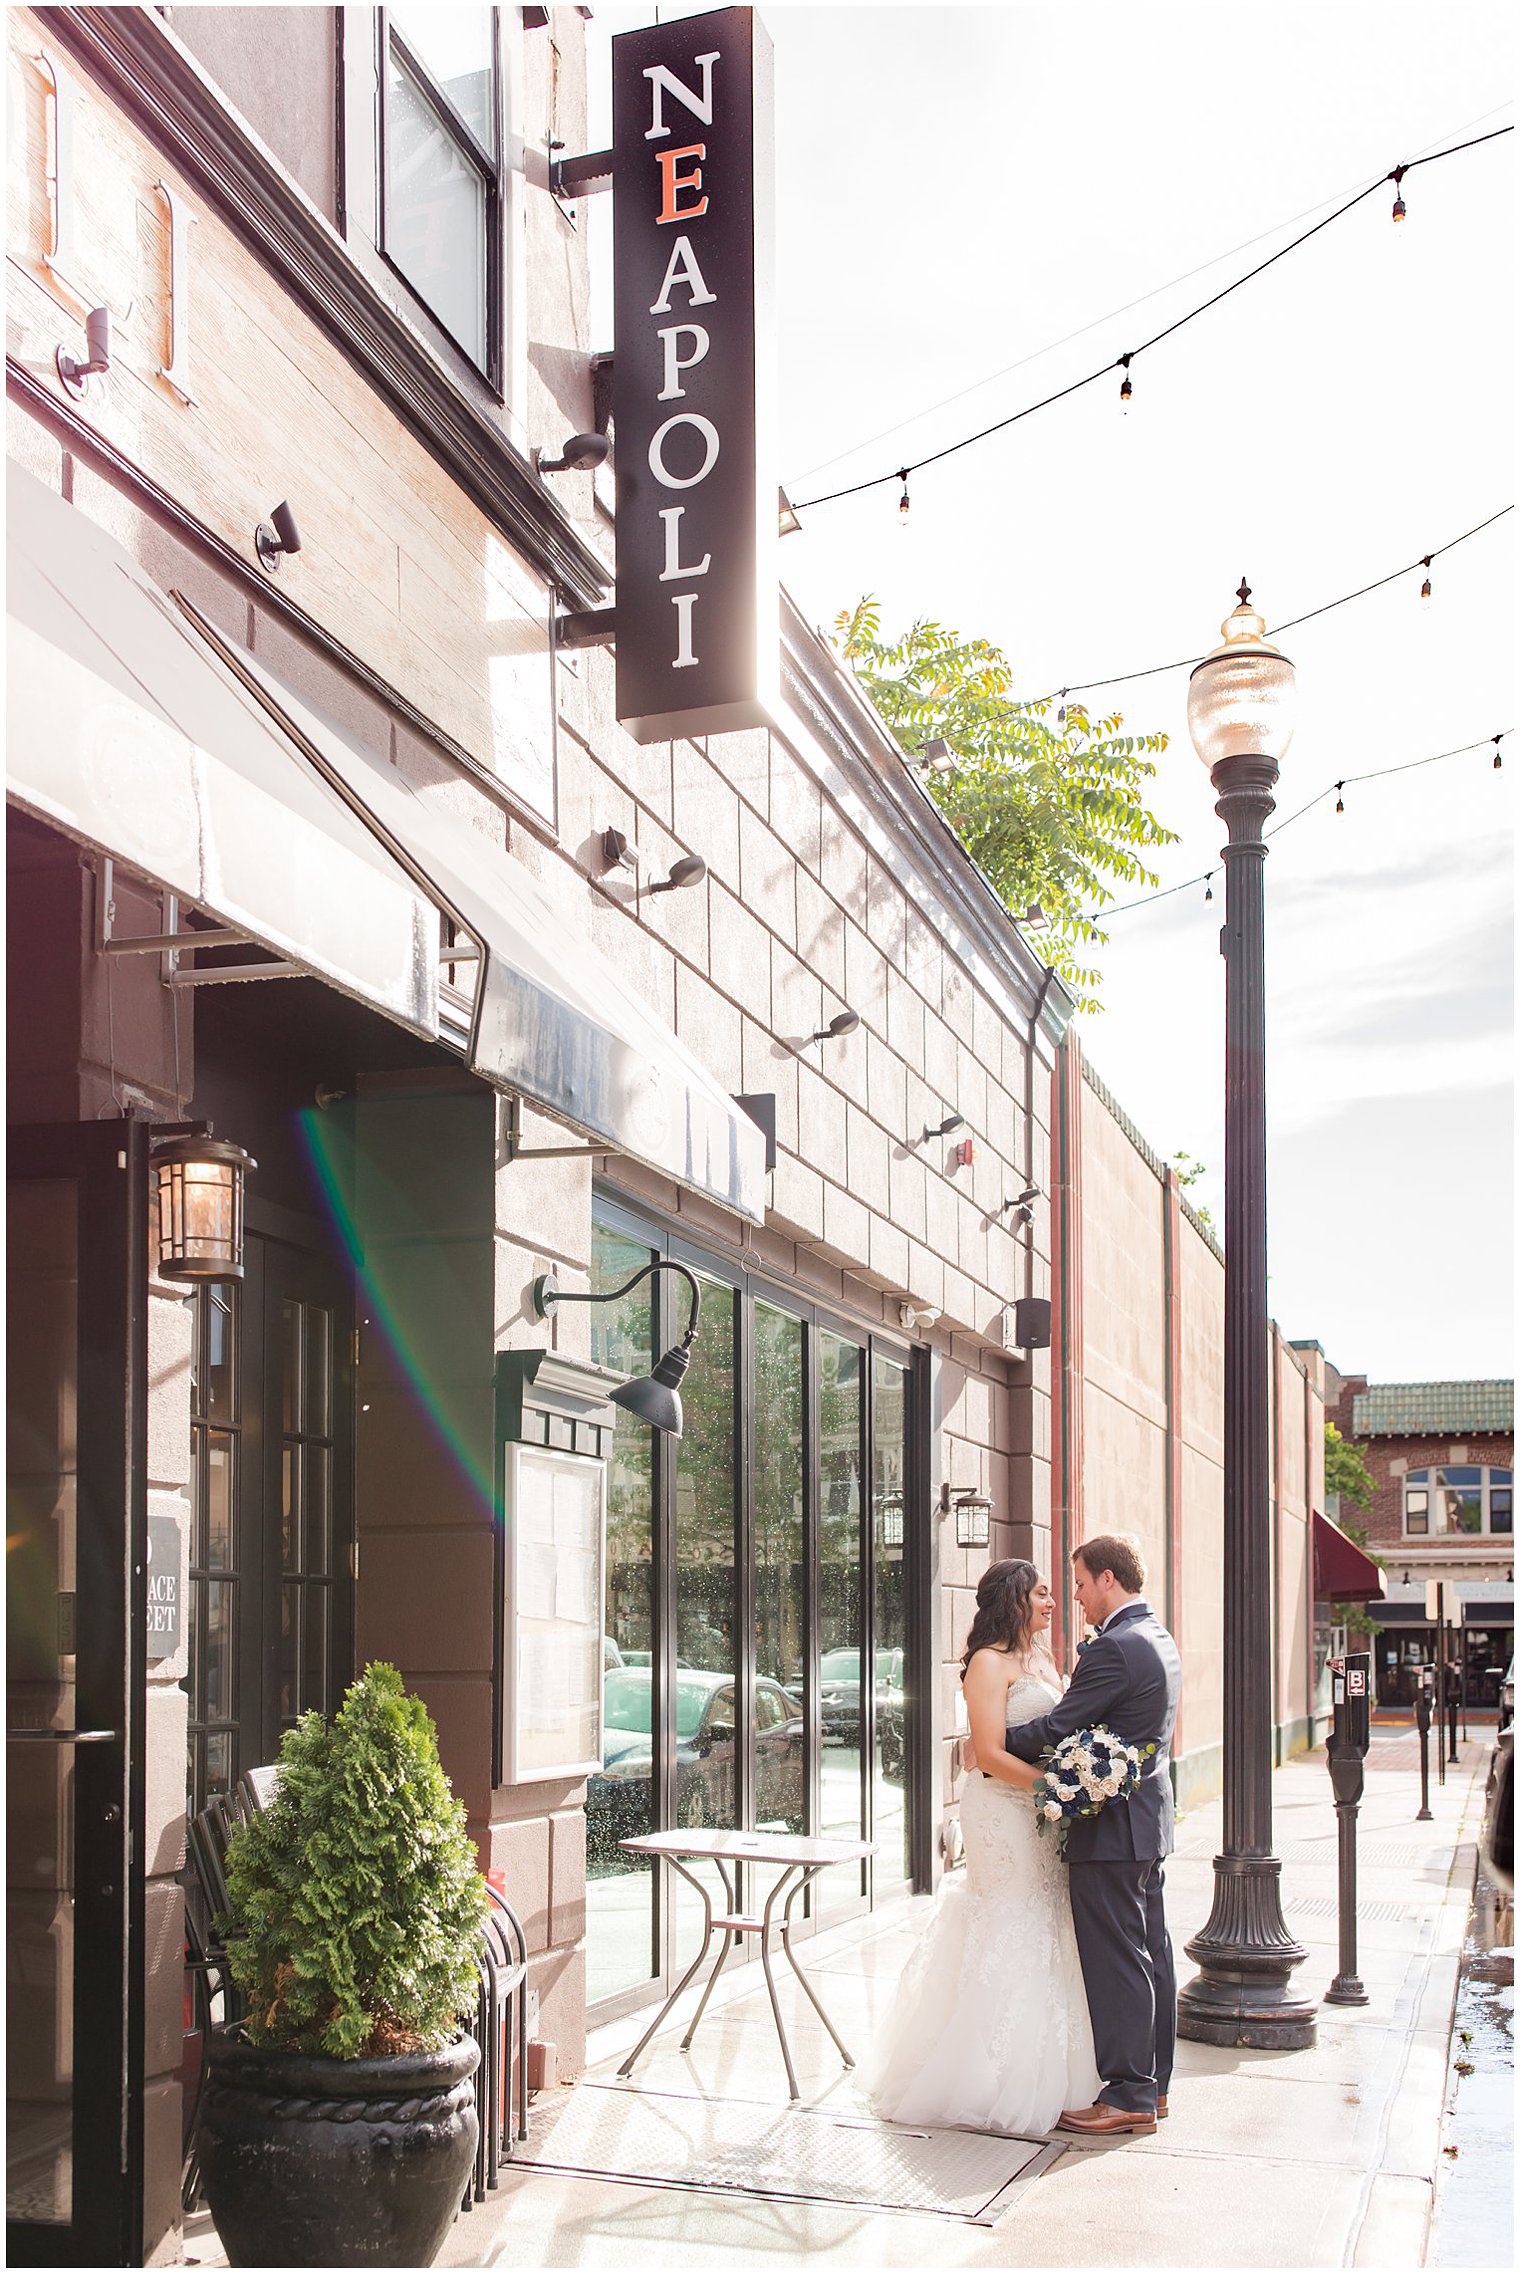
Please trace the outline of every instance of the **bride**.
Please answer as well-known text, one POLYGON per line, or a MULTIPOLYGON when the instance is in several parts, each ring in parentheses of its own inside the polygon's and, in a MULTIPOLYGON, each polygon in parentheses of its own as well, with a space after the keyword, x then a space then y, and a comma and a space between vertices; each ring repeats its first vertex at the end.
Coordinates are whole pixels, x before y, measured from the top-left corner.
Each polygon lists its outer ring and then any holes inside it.
POLYGON ((1055 1839, 1037 1834, 1030 1793, 1039 1771, 1007 1754, 1004 1730, 1050 1711, 1063 1689, 1045 1637, 1055 1609, 1053 1591, 1031 1563, 1009 1559, 990 1566, 978 1584, 975 1615, 961 1664, 975 1760, 960 1802, 966 1869, 946 1878, 927 1934, 910 1960, 887 2018, 862 2068, 861 2081, 877 2114, 888 2121, 954 2126, 1014 2135, 1049 2132, 1064 2109, 1089 2107, 1101 2089, 1063 1867, 1055 1839))

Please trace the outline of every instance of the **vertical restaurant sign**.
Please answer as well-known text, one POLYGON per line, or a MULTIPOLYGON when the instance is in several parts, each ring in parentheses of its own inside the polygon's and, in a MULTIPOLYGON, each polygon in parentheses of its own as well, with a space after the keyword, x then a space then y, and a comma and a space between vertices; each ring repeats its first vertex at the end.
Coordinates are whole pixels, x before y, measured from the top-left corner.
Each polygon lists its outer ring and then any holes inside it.
POLYGON ((616 480, 616 710, 621 724, 640 743, 770 723, 779 673, 777 481, 772 452, 773 166, 770 39, 751 8, 731 7, 618 36, 613 44, 615 345, 613 386, 616 480))

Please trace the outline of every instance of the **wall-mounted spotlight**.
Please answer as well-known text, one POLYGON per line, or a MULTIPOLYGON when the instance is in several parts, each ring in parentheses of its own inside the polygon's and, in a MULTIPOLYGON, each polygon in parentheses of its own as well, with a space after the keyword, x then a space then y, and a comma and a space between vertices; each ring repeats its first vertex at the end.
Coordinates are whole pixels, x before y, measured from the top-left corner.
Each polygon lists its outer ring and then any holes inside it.
POLYGON ((592 470, 602 465, 609 455, 610 443, 606 435, 599 433, 575 433, 566 440, 558 457, 549 457, 535 450, 534 461, 536 471, 541 475, 570 470, 577 471, 592 470))
POLYGON ((938 1308, 933 1306, 918 1306, 906 1301, 900 1307, 900 1318, 903 1328, 910 1332, 931 1328, 939 1319, 942 1314, 938 1308))
POLYGON ((1003 1198, 995 1212, 999 1215, 1011 1210, 1017 1211, 1019 1220, 1026 1223, 1032 1221, 1032 1204, 1039 1196, 1039 1187, 1031 1184, 1015 1196, 1003 1198))
POLYGON ((66 352, 61 346, 56 350, 55 359, 60 380, 66 391, 76 400, 84 396, 88 378, 109 372, 112 360, 112 323, 109 307, 101 306, 90 311, 86 318, 87 359, 82 361, 66 352))
POLYGON ((691 888, 703 881, 707 873, 707 864, 700 855, 689 855, 676 860, 667 877, 648 885, 650 894, 691 888))
POLYGON ((255 532, 255 551, 262 567, 271 574, 278 571, 282 557, 299 553, 302 548, 302 542, 288 502, 282 501, 272 512, 268 522, 260 523, 255 532))
POLYGON ((909 765, 922 771, 943 775, 955 770, 955 755, 947 741, 942 738, 932 738, 924 743, 917 753, 906 759, 909 765))
POLYGON ((601 852, 604 866, 609 869, 620 867, 630 870, 637 870, 637 853, 626 834, 613 827, 607 827, 601 834, 601 852))
POLYGON ((922 1142, 929 1142, 936 1138, 947 1135, 964 1125, 964 1117, 958 1113, 951 1113, 938 1126, 925 1126, 922 1142))
POLYGON ((683 1265, 664 1259, 655 1259, 621 1286, 603 1293, 562 1291, 552 1274, 541 1275, 533 1282, 532 1301, 535 1316, 544 1320, 556 1304, 566 1301, 597 1304, 616 1301, 646 1278, 664 1270, 674 1272, 686 1281, 691 1297, 690 1314, 682 1343, 667 1349, 649 1376, 632 1378, 610 1393, 610 1401, 664 1433, 680 1438, 684 1427, 679 1385, 689 1367, 691 1350, 698 1328, 701 1305, 700 1289, 694 1275, 683 1265))
POLYGON ((835 1015, 825 1028, 816 1031, 810 1038, 814 1043, 830 1039, 843 1039, 857 1030, 861 1023, 860 1014, 852 1008, 846 1008, 835 1015))
POLYGON ((209 1124, 169 1125, 165 1138, 154 1145, 151 1158, 158 1203, 158 1274, 164 1279, 192 1284, 243 1278, 245 1174, 258 1166, 241 1146, 214 1137, 209 1124))

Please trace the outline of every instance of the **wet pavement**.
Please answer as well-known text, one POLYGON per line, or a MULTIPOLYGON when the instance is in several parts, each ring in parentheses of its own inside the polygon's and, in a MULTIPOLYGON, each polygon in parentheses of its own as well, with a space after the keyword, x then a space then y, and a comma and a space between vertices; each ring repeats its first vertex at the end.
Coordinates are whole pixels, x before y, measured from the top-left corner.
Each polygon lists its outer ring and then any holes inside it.
POLYGON ((1432 2266, 1473 2268, 1508 2267, 1514 2263, 1514 1899, 1495 1887, 1480 1863, 1457 1991, 1442 2135, 1442 2149, 1427 2263, 1432 2266))

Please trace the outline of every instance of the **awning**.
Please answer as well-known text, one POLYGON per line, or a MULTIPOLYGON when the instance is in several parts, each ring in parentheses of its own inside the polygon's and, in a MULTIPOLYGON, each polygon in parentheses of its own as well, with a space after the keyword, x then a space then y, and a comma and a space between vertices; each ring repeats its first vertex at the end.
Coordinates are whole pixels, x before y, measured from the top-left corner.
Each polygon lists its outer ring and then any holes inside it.
POLYGON ((437 909, 345 800, 314 771, 174 606, 100 528, 12 462, 7 480, 7 790, 13 802, 78 841, 113 857, 224 926, 429 1037, 438 1035, 437 909))
POLYGON ((1313 1515, 1313 1539, 1316 1598, 1338 1601, 1382 1602, 1386 1594, 1386 1573, 1355 1541, 1317 1510, 1313 1515))
POLYGON ((498 1088, 529 1101, 583 1136, 642 1162, 759 1224, 765 1216, 765 1139, 760 1129, 524 869, 411 787, 385 757, 367 750, 314 710, 249 653, 196 617, 200 629, 329 780, 365 810, 379 834, 480 950, 469 1056, 473 1069, 498 1088))

